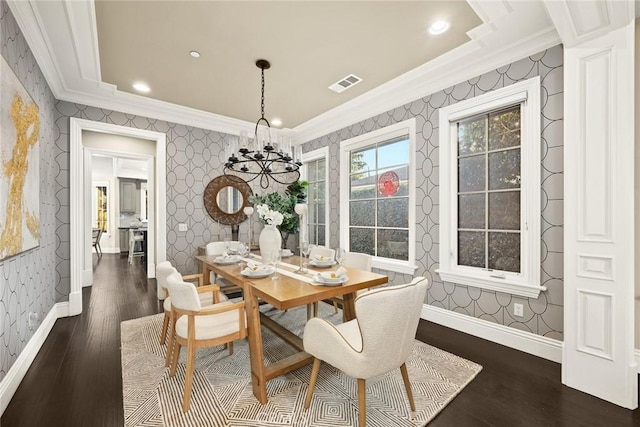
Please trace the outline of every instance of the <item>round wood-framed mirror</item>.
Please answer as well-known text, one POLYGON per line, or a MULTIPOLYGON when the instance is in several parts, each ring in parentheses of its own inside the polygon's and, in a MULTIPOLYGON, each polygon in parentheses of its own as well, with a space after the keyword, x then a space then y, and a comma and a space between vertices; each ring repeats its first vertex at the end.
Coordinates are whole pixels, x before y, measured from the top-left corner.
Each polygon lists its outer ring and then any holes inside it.
POLYGON ((209 182, 204 191, 204 205, 211 218, 222 224, 229 225, 237 225, 248 219, 243 210, 245 206, 252 206, 249 199, 252 195, 252 191, 249 185, 245 181, 238 177, 229 175, 223 175, 215 178, 209 182))

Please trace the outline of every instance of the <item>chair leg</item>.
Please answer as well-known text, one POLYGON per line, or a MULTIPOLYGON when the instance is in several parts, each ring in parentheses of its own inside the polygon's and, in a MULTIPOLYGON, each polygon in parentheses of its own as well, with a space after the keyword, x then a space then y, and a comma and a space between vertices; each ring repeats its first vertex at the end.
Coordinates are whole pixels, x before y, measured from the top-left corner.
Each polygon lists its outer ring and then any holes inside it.
POLYGON ((164 315, 162 328, 160 338, 160 344, 163 345, 165 344, 166 340, 169 323, 170 314, 169 313, 165 311, 164 315))
POLYGON ((231 342, 227 343, 227 346, 229 350, 229 355, 233 355, 234 349, 234 345, 232 340, 231 342))
POLYGON ((189 410, 193 378, 195 359, 195 343, 190 341, 187 347, 187 358, 183 400, 182 411, 185 412, 189 410))
POLYGON ((336 314, 338 313, 338 305, 337 301, 334 300, 333 302, 335 315, 336 314))
POLYGON ((96 251, 99 252, 99 255, 102 256, 102 251, 99 243, 97 243, 96 251))
POLYGON ((414 400, 408 375, 407 366, 406 368, 406 363, 403 363, 400 367, 406 391, 410 405, 412 411, 416 411, 415 406, 414 400))
POLYGON ((314 317, 318 317, 318 302, 314 302, 313 305, 313 307, 314 317))
POLYGON ((359 427, 366 427, 366 384, 364 379, 358 379, 358 390, 359 412, 359 427))
POLYGON ((168 340, 166 357, 165 358, 165 367, 169 367, 172 360, 172 356, 175 349, 175 321, 173 315, 169 315, 169 319, 168 340))
POLYGON ((311 304, 308 304, 307 307, 307 320, 310 320, 312 316, 311 315, 311 311, 312 307, 311 304))
POLYGON ((173 342, 174 340, 174 348, 172 352, 172 360, 170 373, 170 377, 174 377, 177 369, 177 365, 180 352, 181 348, 181 346, 174 337, 173 342))
POLYGON ((312 396, 316 381, 319 371, 321 360, 317 358, 314 358, 314 361, 308 389, 304 404, 304 408, 307 409, 309 408, 312 396))

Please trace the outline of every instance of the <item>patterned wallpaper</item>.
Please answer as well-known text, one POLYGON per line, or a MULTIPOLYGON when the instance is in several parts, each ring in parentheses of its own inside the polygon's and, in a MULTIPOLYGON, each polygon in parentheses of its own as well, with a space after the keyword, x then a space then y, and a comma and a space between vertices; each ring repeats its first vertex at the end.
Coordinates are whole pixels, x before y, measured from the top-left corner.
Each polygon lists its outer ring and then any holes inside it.
POLYGON ((0 2, 0 30, 2 39, 1 54, 39 107, 40 117, 40 215, 41 233, 39 246, 35 248, 0 262, 0 381, 4 378, 37 329, 29 330, 28 323, 29 313, 33 312, 38 314, 40 321, 50 312, 56 302, 55 285, 56 221, 58 213, 55 197, 55 181, 58 165, 53 160, 55 131, 54 124, 54 98, 14 18, 5 2, 0 2))
MULTIPOLYGON (((303 148, 305 152, 329 146, 330 202, 331 246, 339 247, 339 145, 341 141, 414 117, 417 121, 417 145, 416 149, 417 169, 417 270, 414 274, 428 276, 430 283, 427 298, 428 304, 548 337, 562 340, 563 312, 563 81, 563 51, 561 46, 557 46, 456 85, 306 143, 303 148), (439 255, 439 193, 438 113, 440 108, 535 76, 541 77, 541 209, 541 282, 549 289, 536 299, 531 299, 449 283, 443 283, 435 271, 438 267, 439 255), (511 310, 514 302, 524 303, 524 318, 513 317, 511 310)), ((383 271, 389 275, 390 283, 397 284, 409 282, 412 276, 383 271)))
MULTIPOLYGON (((183 274, 196 273, 199 267, 194 259, 198 247, 212 241, 231 238, 231 226, 218 224, 206 212, 203 205, 203 195, 205 187, 211 180, 220 174, 225 160, 224 147, 237 136, 187 126, 63 101, 56 101, 55 108, 56 142, 55 157, 60 173, 56 183, 56 201, 65 214, 57 217, 56 239, 60 250, 56 252, 57 259, 56 268, 57 273, 56 292, 59 301, 67 300, 70 291, 69 210, 69 124, 72 117, 165 133, 167 141, 166 149, 167 153, 166 178, 167 186, 167 236, 167 258, 183 274), (188 232, 178 232, 178 223, 187 223, 188 232)), ((254 242, 257 242, 259 226, 255 213, 251 224, 254 229, 254 242)), ((240 238, 247 240, 248 222, 240 224, 240 238)), ((252 185, 253 192, 260 193, 259 186, 252 185)))

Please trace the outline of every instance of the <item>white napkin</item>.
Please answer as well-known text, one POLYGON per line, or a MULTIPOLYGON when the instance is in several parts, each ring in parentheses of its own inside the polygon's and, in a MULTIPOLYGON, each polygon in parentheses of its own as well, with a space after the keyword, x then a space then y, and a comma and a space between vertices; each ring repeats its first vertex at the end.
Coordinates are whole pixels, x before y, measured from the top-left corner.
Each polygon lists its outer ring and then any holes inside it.
POLYGON ((246 274, 255 274, 269 271, 273 268, 271 266, 264 264, 260 264, 251 262, 247 262, 247 267, 242 271, 246 274))
POLYGON ((324 279, 328 279, 333 280, 337 279, 342 278, 346 275, 346 271, 342 266, 335 271, 327 272, 322 272, 318 274, 324 279))
POLYGON ((316 255, 315 257, 314 255, 313 261, 324 263, 330 262, 334 259, 331 257, 320 255, 316 255))

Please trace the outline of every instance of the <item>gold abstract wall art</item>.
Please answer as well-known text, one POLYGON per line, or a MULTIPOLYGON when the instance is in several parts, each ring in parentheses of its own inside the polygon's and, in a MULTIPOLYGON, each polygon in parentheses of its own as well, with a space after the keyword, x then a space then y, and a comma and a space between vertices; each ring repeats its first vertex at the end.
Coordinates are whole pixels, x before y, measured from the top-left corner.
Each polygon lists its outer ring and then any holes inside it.
POLYGON ((33 248, 39 245, 40 230, 39 201, 39 109, 4 58, 0 58, 0 231, 0 259, 4 259, 33 248))

